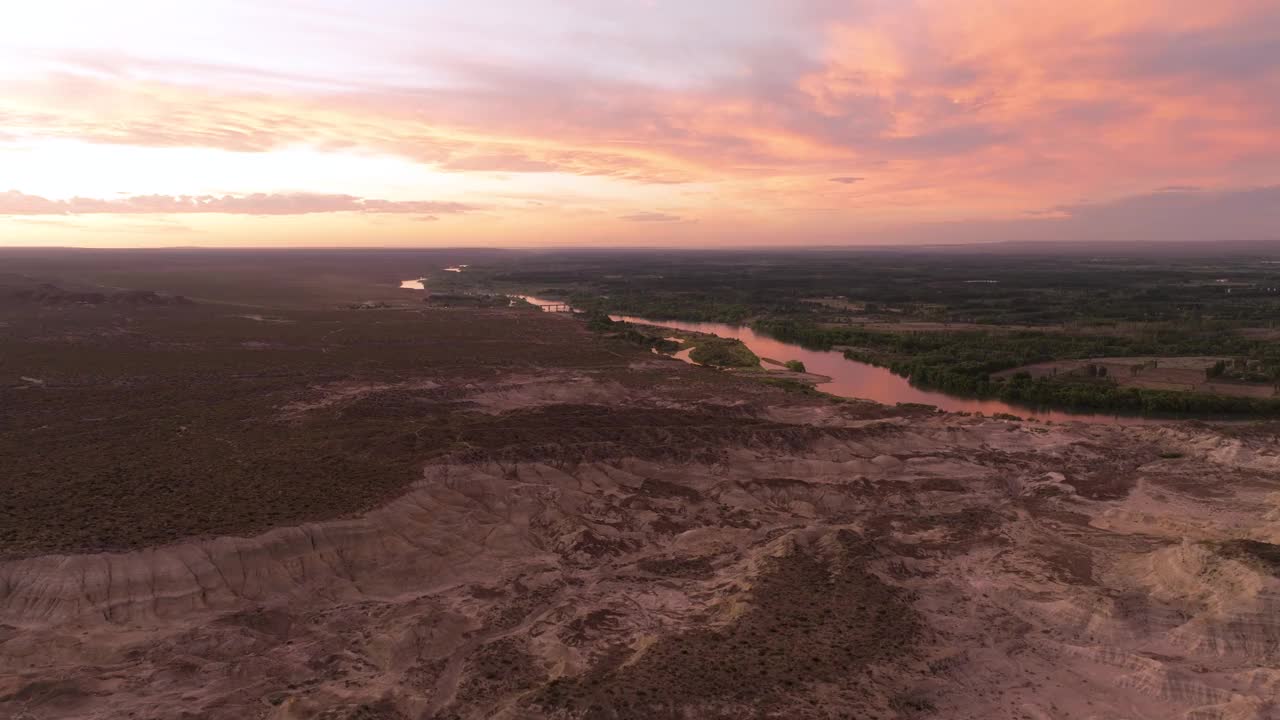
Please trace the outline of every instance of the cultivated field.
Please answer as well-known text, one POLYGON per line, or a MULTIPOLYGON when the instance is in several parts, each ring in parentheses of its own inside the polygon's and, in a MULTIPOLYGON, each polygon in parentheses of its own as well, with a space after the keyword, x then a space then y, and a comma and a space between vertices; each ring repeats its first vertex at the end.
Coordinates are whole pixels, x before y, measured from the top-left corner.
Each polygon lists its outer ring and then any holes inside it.
POLYGON ((1104 377, 1122 387, 1135 387, 1171 391, 1206 393, 1256 398, 1269 398, 1278 395, 1275 384, 1235 382, 1213 378, 1210 371, 1218 362, 1230 362, 1232 358, 1212 357, 1106 357, 1084 360, 1068 360, 1039 363, 996 373, 994 377, 1007 378, 1019 373, 1026 373, 1034 377, 1089 377, 1090 368, 1105 369, 1104 377))

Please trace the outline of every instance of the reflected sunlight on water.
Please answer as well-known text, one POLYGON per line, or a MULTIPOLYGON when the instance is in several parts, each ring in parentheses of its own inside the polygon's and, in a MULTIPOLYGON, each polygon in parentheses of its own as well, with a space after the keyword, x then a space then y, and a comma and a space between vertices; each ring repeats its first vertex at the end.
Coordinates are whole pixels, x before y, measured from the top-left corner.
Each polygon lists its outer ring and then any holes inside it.
MULTIPOLYGON (((611 315, 613 320, 712 334, 722 337, 739 339, 758 356, 772 358, 782 362, 798 360, 804 363, 807 372, 832 378, 831 382, 818 384, 816 389, 842 397, 871 400, 885 404, 916 403, 932 405, 944 411, 992 414, 1004 413, 1056 422, 1070 421, 1109 424, 1149 424, 1169 422, 1168 418, 1069 412, 1016 405, 997 400, 969 398, 915 387, 906 379, 886 369, 846 358, 842 352, 806 349, 799 345, 782 341, 757 332, 748 327, 721 323, 647 319, 642 317, 611 315)), ((564 301, 525 295, 520 297, 535 305, 561 305, 564 301)), ((676 354, 677 358, 688 361, 689 349, 676 354)))
POLYGON ((629 316, 610 316, 615 320, 714 334, 723 337, 739 339, 758 356, 772 358, 779 361, 798 360, 804 363, 807 372, 832 377, 832 382, 816 385, 818 390, 842 397, 868 399, 887 404, 916 403, 931 405, 947 411, 991 414, 1006 413, 1043 420, 1119 424, 1147 424, 1168 421, 1138 416, 1120 416, 1091 413, 1073 413, 1014 405, 1002 401, 961 397, 914 387, 908 380, 885 369, 846 358, 841 352, 808 349, 758 333, 748 327, 721 323, 654 320, 629 316))

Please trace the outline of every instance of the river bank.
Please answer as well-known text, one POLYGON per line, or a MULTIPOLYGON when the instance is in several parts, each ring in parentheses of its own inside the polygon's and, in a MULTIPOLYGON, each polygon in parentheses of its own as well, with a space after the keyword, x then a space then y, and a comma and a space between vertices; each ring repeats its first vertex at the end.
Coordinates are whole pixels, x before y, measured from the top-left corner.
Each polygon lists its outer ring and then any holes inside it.
MULTIPOLYGON (((811 384, 817 391, 844 398, 870 400, 889 405, 930 405, 947 412, 993 415, 1012 415, 1047 422, 1080 422, 1096 424, 1141 425, 1161 424, 1194 418, 1183 416, 1162 416, 1076 411, 1019 404, 995 399, 970 397, 918 387, 907 378, 889 369, 850 358, 840 350, 818 350, 806 348, 796 343, 781 340, 747 326, 724 323, 657 319, 626 315, 610 315, 610 320, 674 331, 704 334, 740 341, 755 356, 800 361, 808 374, 820 377, 820 381, 812 382, 791 373, 775 373, 783 380, 811 384)), ((526 295, 518 296, 534 305, 549 306, 562 305, 563 300, 526 295)), ((690 353, 687 348, 675 356, 688 362, 690 353)))

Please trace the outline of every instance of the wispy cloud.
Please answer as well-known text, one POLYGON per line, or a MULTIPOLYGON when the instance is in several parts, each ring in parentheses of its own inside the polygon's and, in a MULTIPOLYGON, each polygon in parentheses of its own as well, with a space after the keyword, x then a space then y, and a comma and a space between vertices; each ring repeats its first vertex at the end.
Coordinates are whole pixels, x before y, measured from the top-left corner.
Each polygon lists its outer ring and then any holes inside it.
POLYGON ((1162 189, 1107 201, 1066 204, 1028 212, 1022 219, 989 221, 978 220, 927 224, 879 233, 878 239, 884 241, 948 243, 1047 241, 1065 243, 1236 241, 1280 241, 1280 185, 1207 191, 1169 191, 1162 189))
POLYGON ((628 215, 620 216, 619 219, 630 222, 653 223, 663 223, 678 222, 684 219, 680 216, 657 212, 641 212, 628 215))
MULTIPOLYGON (((1280 11, 1268 0, 1133 0, 1079 0, 1065 6, 1014 0, 994 0, 977 16, 961 4, 877 0, 797 2, 725 0, 620 2, 604 15, 590 3, 536 0, 485 7, 462 3, 277 4, 266 10, 248 0, 211 0, 216 28, 196 28, 180 11, 156 6, 157 31, 140 32, 139 9, 84 1, 85 26, 123 34, 129 54, 84 49, 52 15, 47 27, 24 27, 19 17, 0 27, 0 182, 54 196, 110 194, 110 189, 49 191, 57 183, 25 184, 33 169, 51 166, 40 145, 115 146, 167 154, 196 147, 230 155, 281 158, 298 147, 347 159, 393 157, 461 197, 500 202, 502 192, 544 193, 551 218, 563 196, 589 197, 597 222, 674 223, 682 217, 634 207, 676 207, 698 219, 699 229, 749 216, 755 225, 821 206, 827 226, 1011 217, 1068 206, 1081 195, 1119 202, 1139 188, 1199 187, 1200 194, 1280 181, 1280 11), (6 37, 43 38, 40 51, 5 50, 6 37), (509 187, 470 193, 499 174, 509 187), (221 39, 244 32, 235 53, 221 39)), ((5 214, 170 213, 297 214, 343 212, 433 218, 457 209, 365 199, 420 185, 353 179, 350 185, 314 182, 302 165, 285 167, 264 186, 230 184, 262 195, 144 196, 107 200, 0 196, 5 214)), ((128 178, 129 187, 165 192, 219 190, 225 185, 164 187, 162 178, 128 178)))
POLYGON ((173 214, 210 213, 245 215, 298 215, 343 212, 378 214, 428 215, 465 212, 476 208, 462 203, 426 201, 397 201, 363 198, 338 194, 327 195, 305 193, 189 196, 141 195, 109 199, 75 197, 64 200, 53 200, 12 190, 0 194, 0 215, 173 214))

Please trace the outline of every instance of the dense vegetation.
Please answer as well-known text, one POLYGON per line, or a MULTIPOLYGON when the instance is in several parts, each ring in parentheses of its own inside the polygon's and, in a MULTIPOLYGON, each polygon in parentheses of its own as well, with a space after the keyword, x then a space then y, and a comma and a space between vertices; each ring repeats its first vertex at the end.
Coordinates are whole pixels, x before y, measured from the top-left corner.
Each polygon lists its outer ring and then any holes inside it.
MULTIPOLYGON (((1233 355, 1258 360, 1274 371, 1280 371, 1280 344, 1250 339, 1218 326, 1152 329, 1146 332, 1127 335, 1100 335, 1053 333, 1034 331, 930 331, 896 332, 866 329, 859 327, 826 327, 789 319, 761 319, 752 324, 754 328, 780 339, 819 349, 829 349, 839 346, 852 347, 860 359, 908 371, 920 368, 944 366, 959 375, 981 375, 1042 361, 1117 356, 1233 355), (900 365, 905 357, 919 362, 910 365, 900 365)), ((1269 377, 1280 379, 1278 373, 1269 377)))
POLYGON ((991 378, 992 373, 1045 361, 1120 356, 1229 354, 1261 361, 1264 375, 1273 380, 1280 378, 1280 344, 1251 340, 1221 328, 1188 328, 1179 333, 1169 328, 1132 336, 1098 336, 1055 334, 1040 332, 925 332, 903 333, 872 331, 853 327, 829 328, 787 320, 760 320, 753 327, 781 339, 820 349, 843 347, 847 358, 884 366, 922 386, 959 394, 989 397, 1026 404, 1150 412, 1196 412, 1217 413, 1250 412, 1280 413, 1280 400, 1233 397, 1119 387, 1104 377, 1034 378, 1022 373, 1004 381, 991 378))
POLYGON ((700 364, 723 368, 734 367, 750 368, 759 366, 760 359, 739 340, 708 336, 697 340, 695 346, 689 356, 691 360, 700 364))
POLYGON ((575 306, 600 312, 651 318, 741 323, 783 340, 823 349, 842 347, 850 358, 887 367, 921 385, 941 390, 1026 403, 1134 411, 1280 412, 1280 401, 1130 388, 1100 377, 993 378, 991 374, 1039 362, 1123 356, 1219 356, 1240 360, 1213 370, 1219 378, 1264 383, 1280 383, 1280 254, 1086 257, 1081 255, 900 251, 758 253, 558 253, 539 256, 536 261, 473 266, 475 273, 446 280, 491 292, 512 288, 571 300, 575 306))
MULTIPOLYGON (((1074 379, 1060 380, 1041 377, 1033 379, 1024 374, 1019 374, 1004 383, 989 383, 985 392, 979 390, 977 394, 993 395, 1003 400, 1038 406, 1060 406, 1148 413, 1241 414, 1280 414, 1280 398, 1257 398, 1186 392, 1177 392, 1120 386, 1103 381, 1084 382, 1074 379)), ((927 386, 931 382, 929 375, 914 380, 927 386)))
POLYGON ((1224 258, 1208 245, 1204 256, 1144 257, 885 250, 808 252, 561 252, 471 265, 466 273, 432 273, 432 287, 521 291, 571 300, 577 307, 597 307, 613 313, 653 318, 737 323, 764 316, 808 317, 815 320, 913 320, 1000 325, 1113 325, 1119 323, 1171 323, 1216 321, 1273 328, 1280 317, 1280 256, 1255 254, 1224 258), (848 307, 824 306, 810 301, 821 298, 849 300, 848 307))

